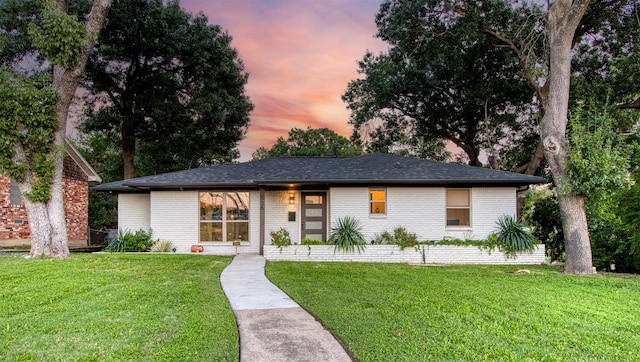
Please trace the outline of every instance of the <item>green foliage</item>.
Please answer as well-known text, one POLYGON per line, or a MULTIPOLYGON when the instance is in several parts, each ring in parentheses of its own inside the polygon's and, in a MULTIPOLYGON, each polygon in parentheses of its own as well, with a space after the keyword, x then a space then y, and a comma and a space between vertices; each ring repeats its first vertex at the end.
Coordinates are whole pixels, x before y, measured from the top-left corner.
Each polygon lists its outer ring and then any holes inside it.
POLYGON ((2 324, 0 331, 1 360, 10 361, 52 361, 64 359, 70 361, 214 361, 227 362, 239 360, 238 332, 233 312, 220 286, 219 274, 231 262, 231 257, 179 255, 119 254, 95 254, 74 253, 66 260, 26 260, 19 256, 0 255, 0 272, 2 324))
POLYGON ((459 265, 422 267, 403 264, 314 262, 273 262, 266 265, 266 273, 269 279, 335 333, 357 360, 366 361, 619 361, 634 360, 640 347, 637 329, 640 324, 640 297, 640 277, 631 275, 620 277, 604 272, 589 278, 566 276, 555 267, 527 266, 531 274, 515 274, 522 266, 459 265))
POLYGON ((0 71, 0 132, 0 173, 11 176, 19 182, 24 181, 28 175, 33 174, 36 178, 31 182, 32 192, 25 196, 34 201, 45 201, 49 199, 50 195, 49 185, 53 176, 53 162, 56 152, 61 152, 53 147, 53 136, 57 126, 55 110, 56 97, 55 92, 50 85, 50 78, 40 75, 36 75, 30 78, 16 73, 4 66, 0 71))
POLYGON ((98 133, 120 148, 121 155, 137 176, 166 172, 229 162, 238 156, 237 143, 244 137, 249 121, 249 112, 254 108, 244 90, 248 77, 236 50, 231 47, 231 37, 218 26, 208 24, 208 19, 201 13, 194 16, 185 12, 177 1, 122 0, 114 2, 86 68, 86 85, 91 91, 93 101, 86 106, 88 116, 82 127, 85 133, 98 133))
POLYGON ((171 252, 173 251, 174 245, 172 241, 170 240, 163 239, 159 239, 154 242, 150 249, 151 252, 162 252, 166 253, 171 252))
POLYGON ((526 229, 526 225, 524 222, 516 220, 513 216, 508 215, 504 215, 498 219, 497 224, 496 240, 500 251, 504 252, 507 257, 515 258, 518 253, 524 253, 522 252, 532 253, 535 249, 536 243, 536 239, 528 229, 526 229))
POLYGON ((569 148, 569 159, 567 171, 572 188, 571 192, 583 195, 595 196, 595 194, 627 186, 629 182, 629 160, 632 150, 619 133, 627 131, 629 126, 622 124, 622 117, 615 118, 607 109, 594 109, 593 104, 591 107, 579 106, 571 111, 568 134, 569 148))
MULTIPOLYGON (((121 180, 123 174, 122 161, 122 154, 117 145, 105 135, 97 134, 93 134, 81 144, 75 146, 77 149, 101 177, 103 183, 121 180)), ((92 229, 107 229, 114 228, 117 224, 117 195, 109 193, 101 192, 92 190, 93 184, 90 184, 89 193, 89 224, 92 229)))
POLYGON ((313 239, 306 237, 308 238, 304 238, 301 242, 301 245, 309 245, 307 246, 314 245, 326 245, 326 243, 321 240, 313 239))
POLYGON ((272 245, 274 245, 281 249, 282 247, 286 247, 287 246, 292 245, 292 243, 290 235, 287 229, 283 227, 282 227, 278 229, 278 230, 270 232, 271 240, 272 245))
POLYGON ((428 245, 433 243, 435 245, 442 245, 463 246, 476 246, 480 247, 486 245, 487 241, 485 240, 462 239, 456 238, 451 238, 445 237, 444 239, 425 242, 420 243, 428 245))
POLYGON ((119 229, 117 238, 109 242, 108 246, 104 249, 107 251, 116 252, 144 252, 149 251, 154 243, 151 230, 147 231, 141 229, 134 232, 133 233, 127 230, 125 231, 119 229))
POLYGON ((382 234, 376 237, 376 242, 380 244, 395 244, 399 245, 402 250, 408 247, 413 247, 417 249, 419 244, 417 234, 408 232, 406 228, 402 226, 398 226, 393 229, 393 234, 385 230, 382 234))
POLYGON ((327 128, 322 128, 316 129, 309 127, 305 130, 297 128, 292 128, 289 132, 287 139, 279 137, 274 145, 268 149, 261 147, 253 153, 253 159, 256 160, 272 157, 295 156, 354 156, 362 154, 362 149, 358 145, 353 143, 348 139, 327 128))
POLYGON ((559 260, 564 261, 564 235, 561 220, 557 194, 554 189, 537 191, 530 190, 525 201, 525 205, 522 212, 523 216, 527 221, 531 227, 533 236, 545 244, 546 253, 552 261, 559 260))
MULTIPOLYGON (((360 78, 350 82, 343 98, 351 112, 350 121, 369 149, 391 152, 398 148, 412 147, 419 144, 428 146, 429 154, 421 155, 439 159, 446 155, 445 148, 447 142, 453 142, 464 151, 470 164, 480 167, 479 152, 498 144, 503 151, 514 148, 521 154, 524 141, 532 141, 526 136, 536 130, 521 119, 531 119, 531 109, 523 106, 532 101, 532 93, 514 54, 506 47, 496 46, 496 41, 478 31, 488 23, 509 24, 517 16, 507 3, 496 1, 466 4, 464 17, 455 11, 456 6, 442 6, 441 1, 422 0, 418 1, 388 0, 382 4, 376 17, 377 37, 389 43, 389 51, 378 55, 368 52, 359 63, 360 78)), ((523 11, 527 15, 532 15, 533 11, 523 11)))
POLYGON ((64 68, 70 68, 75 65, 82 50, 90 43, 86 37, 85 28, 83 23, 78 21, 76 17, 72 15, 66 14, 58 10, 56 2, 52 0, 46 0, 43 5, 42 13, 42 24, 37 26, 34 22, 29 24, 29 33, 32 39, 33 43, 46 58, 52 63, 60 66, 64 68))
POLYGON ((356 218, 347 216, 342 218, 338 218, 333 226, 327 242, 329 244, 335 245, 334 251, 341 250, 346 253, 348 252, 353 253, 356 249, 359 253, 365 249, 366 245, 366 241, 361 231, 362 227, 360 221, 356 218))

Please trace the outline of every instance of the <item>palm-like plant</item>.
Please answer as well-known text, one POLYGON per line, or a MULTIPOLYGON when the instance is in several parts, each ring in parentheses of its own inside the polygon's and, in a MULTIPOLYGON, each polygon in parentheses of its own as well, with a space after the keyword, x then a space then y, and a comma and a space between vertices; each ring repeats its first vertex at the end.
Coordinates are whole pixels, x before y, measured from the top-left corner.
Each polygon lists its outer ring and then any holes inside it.
POLYGON ((525 252, 532 253, 535 249, 536 239, 529 230, 525 228, 526 224, 521 221, 517 221, 513 216, 503 215, 497 222, 496 238, 500 249, 502 251, 509 257, 515 257, 517 253, 525 252))
POLYGON ((362 227, 360 221, 355 218, 347 216, 343 218, 338 218, 333 227, 327 243, 335 245, 334 252, 340 249, 344 251, 353 253, 356 249, 359 253, 365 249, 366 241, 361 231, 362 227))

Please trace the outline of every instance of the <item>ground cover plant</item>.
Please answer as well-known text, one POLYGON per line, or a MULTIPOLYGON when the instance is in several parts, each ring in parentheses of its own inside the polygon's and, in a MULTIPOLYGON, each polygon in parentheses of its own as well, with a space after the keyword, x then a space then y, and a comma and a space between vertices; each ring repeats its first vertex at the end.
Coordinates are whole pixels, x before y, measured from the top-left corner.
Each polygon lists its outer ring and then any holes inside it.
POLYGON ((19 256, 0 255, 0 359, 16 361, 87 360, 147 360, 238 361, 238 335, 233 313, 220 287, 218 276, 231 259, 227 257, 180 255, 109 254, 74 254, 67 260, 26 260, 19 256))
POLYGON ((623 277, 610 274, 582 277, 566 275, 552 267, 526 266, 532 274, 517 274, 518 266, 415 266, 400 264, 268 262, 267 276, 301 305, 315 315, 344 341, 356 358, 362 361, 485 360, 534 360, 557 361, 612 360, 637 360, 640 349, 640 297, 640 278, 636 276, 623 277))

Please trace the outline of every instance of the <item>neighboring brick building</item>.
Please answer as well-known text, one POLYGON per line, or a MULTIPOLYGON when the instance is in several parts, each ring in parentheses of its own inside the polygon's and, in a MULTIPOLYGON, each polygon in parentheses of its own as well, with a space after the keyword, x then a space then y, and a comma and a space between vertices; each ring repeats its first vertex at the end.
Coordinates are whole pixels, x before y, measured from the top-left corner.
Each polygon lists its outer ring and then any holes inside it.
MULTIPOLYGON (((64 207, 67 220, 69 246, 82 246, 87 244, 88 236, 88 181, 101 181, 100 177, 71 144, 67 141, 66 145, 67 155, 64 161, 63 190, 64 207)), ((30 230, 26 211, 16 183, 8 177, 0 176, 0 245, 21 245, 30 243, 30 230)))

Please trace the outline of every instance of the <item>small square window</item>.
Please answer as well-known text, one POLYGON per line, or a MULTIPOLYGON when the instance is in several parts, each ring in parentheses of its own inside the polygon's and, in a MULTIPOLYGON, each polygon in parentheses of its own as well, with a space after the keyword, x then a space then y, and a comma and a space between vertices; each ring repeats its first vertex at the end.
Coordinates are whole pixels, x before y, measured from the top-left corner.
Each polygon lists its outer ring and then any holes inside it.
POLYGON ((373 189, 369 191, 370 195, 370 215, 386 215, 386 190, 382 189, 373 189))

